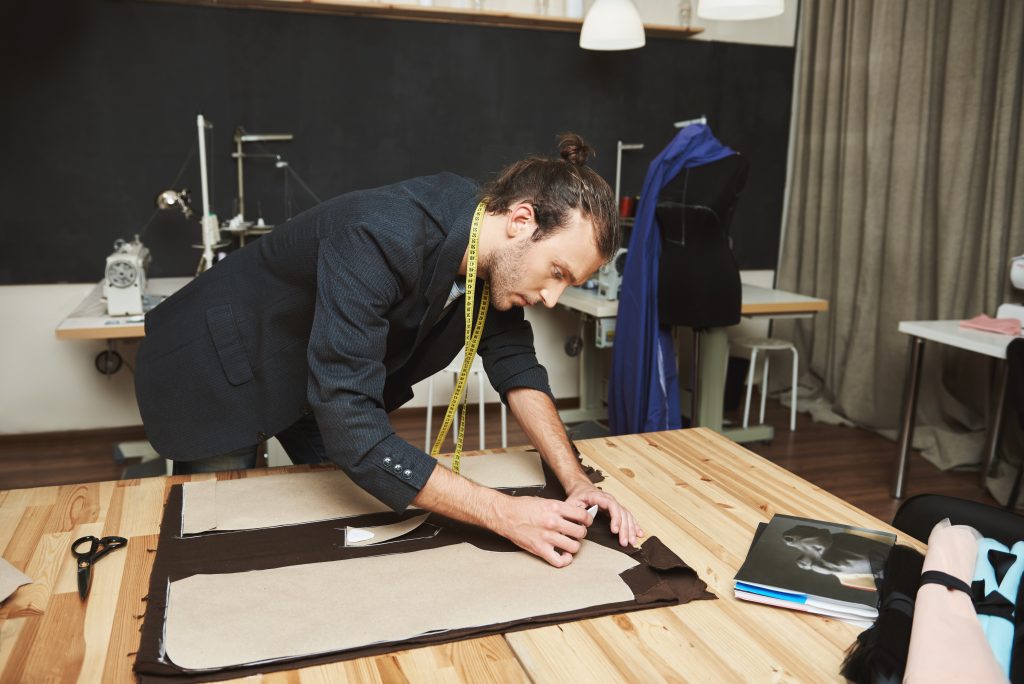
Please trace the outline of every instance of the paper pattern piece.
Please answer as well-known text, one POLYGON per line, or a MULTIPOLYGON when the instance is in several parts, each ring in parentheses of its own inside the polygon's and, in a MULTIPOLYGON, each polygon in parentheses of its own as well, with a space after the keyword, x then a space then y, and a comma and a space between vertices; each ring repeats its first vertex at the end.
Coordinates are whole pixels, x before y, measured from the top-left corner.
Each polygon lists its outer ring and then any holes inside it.
POLYGON ((0 602, 4 601, 17 590, 20 586, 32 583, 32 579, 28 577, 7 561, 0 557, 0 602))
MULTIPOLYGON (((195 482, 183 484, 182 526, 181 533, 185 535, 216 531, 230 531, 290 525, 390 511, 388 507, 357 485, 342 470, 321 470, 304 473, 294 473, 251 478, 195 482)), ((512 450, 502 453, 490 453, 477 456, 463 456, 461 463, 462 474, 484 486, 503 489, 545 486, 545 477, 539 454, 535 451, 512 450)), ((438 461, 450 469, 451 457, 440 457, 438 461)))
POLYGON ((418 528, 427 518, 430 514, 424 514, 396 523, 377 526, 359 528, 355 527, 348 527, 344 528, 345 540, 345 546, 365 546, 378 544, 398 538, 418 528))
POLYGON ((252 529, 281 526, 388 511, 388 507, 354 483, 345 473, 339 470, 324 470, 312 472, 219 481, 215 480, 185 484, 183 488, 182 534, 195 534, 204 532, 252 529))
POLYGON ((633 600, 634 594, 618 574, 639 564, 627 555, 586 540, 571 565, 559 570, 524 552, 492 552, 464 543, 416 552, 316 563, 250 572, 192 576, 170 584, 164 640, 167 656, 176 666, 191 670, 204 670, 350 649, 382 642, 399 641, 430 632, 500 623, 541 615, 555 614, 597 605, 633 600))
MULTIPOLYGON (((543 487, 546 483, 539 453, 535 451, 519 450, 509 450, 502 453, 490 453, 477 456, 463 455, 460 465, 460 475, 486 487, 497 488, 506 488, 543 487)), ((437 461, 450 470, 452 466, 452 458, 448 456, 438 456, 437 461)))

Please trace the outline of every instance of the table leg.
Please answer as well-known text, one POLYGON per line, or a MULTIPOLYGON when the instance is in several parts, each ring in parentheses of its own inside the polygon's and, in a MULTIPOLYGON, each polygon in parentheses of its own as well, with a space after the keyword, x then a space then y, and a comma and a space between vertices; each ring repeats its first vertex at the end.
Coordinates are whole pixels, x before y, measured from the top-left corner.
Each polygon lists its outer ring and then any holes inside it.
POLYGON ((559 411, 562 421, 567 424, 595 420, 607 419, 607 411, 604 406, 603 375, 601 352, 595 345, 595 336, 596 320, 585 314, 581 314, 584 318, 582 347, 580 351, 579 380, 579 389, 580 407, 576 409, 566 409, 559 411))
POLYGON ((911 336, 909 342, 907 374, 904 390, 904 401, 898 445, 898 455, 891 490, 892 497, 898 499, 903 498, 903 492, 909 468, 909 457, 913 439, 914 425, 924 348, 924 338, 911 336))
POLYGON ((746 427, 724 428, 723 409, 725 380, 728 362, 728 338, 725 328, 713 328, 697 332, 699 355, 697 362, 699 382, 697 386, 696 419, 691 424, 696 427, 708 427, 737 443, 744 443, 758 441, 770 441, 774 435, 773 425, 761 425, 746 427))
POLYGON ((987 478, 991 473, 996 458, 1002 426, 1002 420, 1005 407, 1005 400, 1008 378, 1008 362, 999 359, 998 364, 995 409, 990 419, 987 432, 985 449, 983 453, 984 459, 980 474, 981 485, 984 489, 987 484, 987 478))

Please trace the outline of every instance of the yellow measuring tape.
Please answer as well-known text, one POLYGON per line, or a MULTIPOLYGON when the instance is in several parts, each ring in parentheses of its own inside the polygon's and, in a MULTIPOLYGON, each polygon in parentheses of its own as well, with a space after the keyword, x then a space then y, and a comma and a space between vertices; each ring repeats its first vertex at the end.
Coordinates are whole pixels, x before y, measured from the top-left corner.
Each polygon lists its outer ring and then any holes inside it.
POLYGON ((489 304, 489 284, 485 283, 481 293, 480 310, 475 326, 473 322, 476 277, 478 261, 478 250, 479 234, 486 206, 482 201, 477 207, 473 218, 468 249, 465 301, 465 351, 463 364, 459 374, 458 380, 436 440, 431 450, 431 455, 436 457, 440 452, 441 446, 451 427, 455 412, 461 400, 462 410, 460 417, 455 450, 453 456, 452 469, 457 475, 460 471, 460 462, 463 445, 467 403, 466 390, 467 380, 482 334, 489 304))

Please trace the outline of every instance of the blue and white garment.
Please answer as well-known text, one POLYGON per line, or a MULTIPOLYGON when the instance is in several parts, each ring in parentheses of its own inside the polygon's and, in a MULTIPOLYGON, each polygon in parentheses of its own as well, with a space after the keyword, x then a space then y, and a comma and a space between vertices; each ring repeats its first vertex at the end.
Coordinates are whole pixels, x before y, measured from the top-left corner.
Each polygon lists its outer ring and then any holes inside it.
POLYGON ((1024 568, 1024 541, 1019 541, 1011 548, 992 538, 979 539, 977 560, 971 589, 976 611, 987 641, 1004 673, 1009 677, 1014 635, 1014 608, 1024 568))
POLYGON ((722 159, 736 153, 716 140, 707 125, 695 124, 682 129, 650 165, 647 172, 629 245, 620 295, 608 395, 608 416, 612 434, 627 434, 681 428, 680 406, 675 357, 670 330, 660 325, 658 313, 658 270, 661 251, 661 240, 655 214, 659 193, 682 169, 696 167, 722 159))

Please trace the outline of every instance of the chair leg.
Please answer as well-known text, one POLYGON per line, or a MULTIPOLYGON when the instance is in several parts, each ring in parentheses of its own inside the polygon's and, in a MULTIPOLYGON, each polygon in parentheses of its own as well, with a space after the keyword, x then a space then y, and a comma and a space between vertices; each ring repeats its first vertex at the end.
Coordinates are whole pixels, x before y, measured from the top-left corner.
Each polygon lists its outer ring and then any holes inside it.
POLYGON ((792 348, 793 359, 792 380, 791 417, 790 415, 790 430, 795 431, 796 416, 797 410, 798 380, 798 369, 799 357, 797 349, 794 345, 792 348))
POLYGON ((432 423, 433 395, 432 391, 433 387, 433 376, 427 380, 427 406, 424 451, 429 454, 431 451, 431 433, 432 423))
POLYGON ((483 373, 477 371, 479 408, 479 447, 481 450, 485 449, 485 409, 484 382, 483 373))
POLYGON ((768 383, 770 354, 766 350, 764 354, 763 371, 761 389, 761 397, 759 423, 763 425, 765 421, 766 400, 768 389, 768 383))
POLYGON ((757 348, 751 349, 751 356, 747 382, 747 391, 745 403, 743 422, 743 428, 746 429, 749 425, 749 415, 756 364, 757 354, 757 348))
POLYGON ((499 397, 499 401, 501 410, 501 444, 502 448, 507 448, 507 409, 503 401, 502 403, 499 397))

